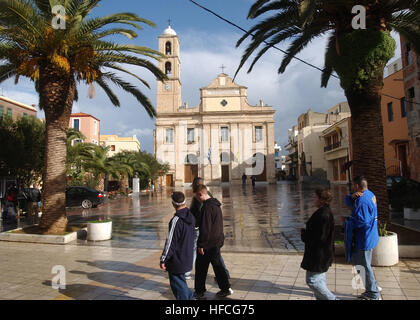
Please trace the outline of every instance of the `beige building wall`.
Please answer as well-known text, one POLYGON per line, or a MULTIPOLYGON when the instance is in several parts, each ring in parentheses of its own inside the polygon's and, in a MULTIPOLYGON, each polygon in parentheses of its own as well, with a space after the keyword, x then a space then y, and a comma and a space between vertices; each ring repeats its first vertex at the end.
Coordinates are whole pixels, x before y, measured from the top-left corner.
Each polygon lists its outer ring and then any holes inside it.
POLYGON ((239 184, 243 173, 258 175, 258 179, 275 183, 274 136, 274 111, 272 107, 266 106, 262 102, 257 106, 250 105, 247 101, 247 88, 236 84, 228 75, 223 73, 218 75, 209 86, 200 89, 200 105, 195 107, 190 107, 186 104, 181 105, 180 65, 179 56, 172 56, 179 53, 179 41, 173 29, 169 28, 159 37, 159 50, 164 54, 167 41, 174 45, 175 50, 167 59, 163 59, 159 66, 164 70, 167 61, 175 65, 167 83, 158 82, 157 97, 157 112, 154 147, 156 157, 159 161, 170 165, 170 170, 166 179, 162 179, 162 184, 166 185, 172 182, 174 186, 182 186, 191 182, 194 176, 200 176, 204 178, 206 184, 217 185, 226 182, 239 184), (256 154, 261 154, 262 166, 252 164, 256 154), (169 88, 175 88, 176 90, 167 89, 166 83, 170 84, 169 88), (266 165, 264 168, 264 156, 266 165))
POLYGON ((100 135, 100 145, 111 148, 108 152, 108 157, 111 157, 120 152, 125 151, 132 151, 136 152, 140 151, 140 143, 136 136, 130 137, 120 137, 116 135, 100 135))
POLYGON ((24 104, 3 96, 0 96, 0 119, 4 116, 8 116, 12 117, 13 120, 16 120, 21 117, 32 116, 37 116, 37 111, 35 107, 36 106, 31 106, 24 104))
POLYGON ((301 180, 303 176, 314 176, 318 178, 327 179, 328 173, 328 162, 325 157, 324 151, 325 143, 323 137, 323 131, 329 128, 331 125, 351 116, 350 109, 347 102, 342 102, 330 108, 329 108, 326 114, 312 111, 311 109, 298 117, 298 141, 297 145, 298 157, 298 175, 301 180))
POLYGON ((327 162, 327 178, 331 183, 338 184, 344 184, 348 183, 349 175, 348 177, 348 172, 343 172, 345 163, 351 160, 351 136, 350 125, 351 117, 347 117, 331 126, 323 131, 324 151, 325 159, 327 162))

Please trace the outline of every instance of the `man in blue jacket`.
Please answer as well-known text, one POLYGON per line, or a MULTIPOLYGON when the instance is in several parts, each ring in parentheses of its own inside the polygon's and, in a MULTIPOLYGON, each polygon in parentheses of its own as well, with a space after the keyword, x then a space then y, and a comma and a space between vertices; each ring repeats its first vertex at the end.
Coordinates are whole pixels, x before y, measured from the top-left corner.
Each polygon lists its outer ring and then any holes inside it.
POLYGON ((372 250, 377 246, 379 239, 377 216, 377 205, 375 196, 368 188, 368 184, 366 178, 362 177, 358 177, 354 179, 354 187, 355 193, 347 195, 345 199, 345 204, 352 209, 352 215, 346 219, 346 245, 349 250, 352 242, 353 244, 350 254, 350 256, 354 266, 362 266, 365 272, 365 279, 362 277, 366 290, 359 298, 365 300, 379 300, 380 296, 377 284, 371 264, 372 258, 372 250))
POLYGON ((171 195, 173 207, 177 210, 169 225, 169 232, 160 261, 160 268, 168 272, 171 289, 174 295, 177 300, 193 300, 193 293, 188 287, 185 276, 186 272, 192 269, 193 259, 194 234, 195 218, 186 206, 186 202, 185 195, 181 192, 175 192, 171 195))

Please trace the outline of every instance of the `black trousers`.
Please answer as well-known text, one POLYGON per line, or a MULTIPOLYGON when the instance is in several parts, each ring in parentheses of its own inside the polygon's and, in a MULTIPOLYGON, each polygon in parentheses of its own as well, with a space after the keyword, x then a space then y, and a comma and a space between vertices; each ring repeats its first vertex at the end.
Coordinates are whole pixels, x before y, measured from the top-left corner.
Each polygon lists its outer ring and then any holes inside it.
POLYGON ((219 288, 224 291, 229 289, 231 286, 228 278, 227 273, 221 261, 221 256, 220 247, 215 247, 204 251, 204 255, 202 255, 197 252, 197 255, 195 267, 195 292, 202 293, 206 291, 206 287, 205 284, 208 272, 209 264, 211 263, 216 277, 218 282, 219 288))

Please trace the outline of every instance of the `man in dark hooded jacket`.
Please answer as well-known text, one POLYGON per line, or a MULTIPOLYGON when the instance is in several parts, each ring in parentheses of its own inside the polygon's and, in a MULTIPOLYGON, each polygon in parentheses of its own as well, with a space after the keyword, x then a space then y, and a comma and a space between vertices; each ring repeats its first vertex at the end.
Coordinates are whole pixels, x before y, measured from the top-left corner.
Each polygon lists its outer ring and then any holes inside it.
POLYGON ((177 210, 169 225, 169 232, 160 261, 160 265, 161 269, 168 271, 170 284, 173 294, 177 300, 193 300, 193 292, 188 288, 184 273, 192 269, 193 259, 194 231, 195 223, 195 218, 186 206, 185 195, 181 192, 174 192, 171 197, 173 206, 177 210))
POLYGON ((206 290, 205 284, 207 276, 209 264, 211 263, 220 289, 222 289, 216 294, 220 297, 225 297, 233 294, 227 273, 222 262, 220 250, 224 243, 223 218, 221 208, 221 203, 215 198, 209 196, 207 186, 200 185, 197 190, 197 198, 203 203, 201 220, 199 228, 200 232, 197 244, 198 248, 198 253, 196 262, 195 285, 195 295, 198 299, 203 297, 206 290))

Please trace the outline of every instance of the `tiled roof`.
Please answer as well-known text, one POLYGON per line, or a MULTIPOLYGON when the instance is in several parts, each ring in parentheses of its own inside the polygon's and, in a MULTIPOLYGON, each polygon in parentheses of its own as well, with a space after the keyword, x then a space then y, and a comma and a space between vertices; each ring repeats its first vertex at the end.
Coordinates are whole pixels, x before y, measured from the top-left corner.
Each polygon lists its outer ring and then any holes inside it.
POLYGON ((99 121, 100 121, 99 119, 89 114, 84 113, 80 112, 78 113, 71 114, 71 118, 84 117, 90 117, 95 119, 99 121))

